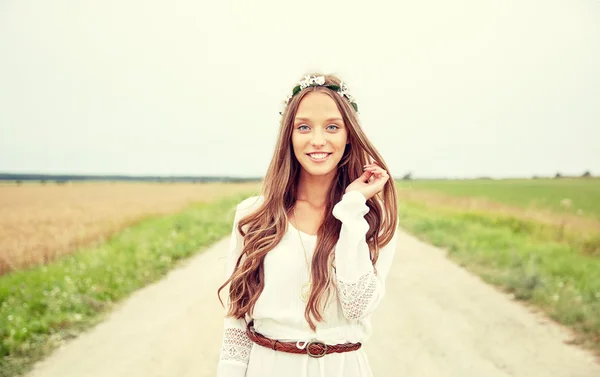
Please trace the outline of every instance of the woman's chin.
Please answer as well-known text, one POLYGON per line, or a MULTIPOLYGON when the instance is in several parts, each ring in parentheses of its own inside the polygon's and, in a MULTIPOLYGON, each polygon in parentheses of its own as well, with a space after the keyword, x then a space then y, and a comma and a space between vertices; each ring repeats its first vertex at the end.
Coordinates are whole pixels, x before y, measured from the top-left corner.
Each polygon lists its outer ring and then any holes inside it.
POLYGON ((325 166, 320 166, 316 167, 312 166, 303 166, 303 170, 309 175, 314 176, 326 176, 331 174, 335 172, 335 166, 332 168, 331 166, 327 166, 323 165, 325 166))

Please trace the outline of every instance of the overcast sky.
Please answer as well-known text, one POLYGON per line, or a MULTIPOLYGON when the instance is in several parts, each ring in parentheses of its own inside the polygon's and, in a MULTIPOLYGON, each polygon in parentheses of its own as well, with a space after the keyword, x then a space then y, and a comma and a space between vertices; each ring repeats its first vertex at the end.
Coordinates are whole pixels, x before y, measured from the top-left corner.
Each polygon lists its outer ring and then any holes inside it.
POLYGON ((394 177, 411 170, 415 177, 529 176, 533 174, 582 174, 586 169, 600 175, 600 0, 546 0, 294 1, 165 1, 1 0, 0 11, 0 172, 51 173, 263 176, 272 155, 278 127, 280 103, 308 70, 339 74, 357 99, 364 130, 385 158, 394 177))

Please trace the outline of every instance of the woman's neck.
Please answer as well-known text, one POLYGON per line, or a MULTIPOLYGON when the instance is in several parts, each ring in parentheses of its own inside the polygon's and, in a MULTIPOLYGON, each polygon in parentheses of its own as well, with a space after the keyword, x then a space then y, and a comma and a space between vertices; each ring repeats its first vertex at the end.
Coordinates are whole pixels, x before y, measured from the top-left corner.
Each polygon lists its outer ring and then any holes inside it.
POLYGON ((308 174, 305 170, 301 170, 297 187, 297 200, 308 202, 312 206, 316 208, 321 208, 325 206, 328 194, 331 184, 336 172, 334 171, 326 175, 316 176, 308 174))

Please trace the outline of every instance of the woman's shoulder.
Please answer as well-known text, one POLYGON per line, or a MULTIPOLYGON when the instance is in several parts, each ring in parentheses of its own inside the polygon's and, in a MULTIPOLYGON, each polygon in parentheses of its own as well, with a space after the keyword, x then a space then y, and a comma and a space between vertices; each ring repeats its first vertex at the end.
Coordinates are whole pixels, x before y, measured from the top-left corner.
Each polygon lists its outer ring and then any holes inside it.
POLYGON ((247 198, 241 201, 236 207, 237 211, 241 212, 242 216, 246 215, 252 212, 260 207, 264 200, 264 195, 256 195, 247 198))

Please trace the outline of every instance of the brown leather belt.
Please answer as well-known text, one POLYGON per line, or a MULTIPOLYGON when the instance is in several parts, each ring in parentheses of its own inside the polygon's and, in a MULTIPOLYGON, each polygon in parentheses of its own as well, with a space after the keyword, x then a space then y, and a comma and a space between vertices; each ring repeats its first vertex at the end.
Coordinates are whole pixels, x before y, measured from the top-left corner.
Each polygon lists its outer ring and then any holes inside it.
POLYGON ((246 333, 250 340, 259 345, 265 347, 278 351, 300 354, 307 354, 314 358, 319 358, 331 353, 340 353, 358 350, 361 346, 361 343, 349 343, 333 345, 328 345, 321 341, 313 340, 306 342, 283 342, 268 338, 256 332, 254 329, 252 319, 247 326, 246 333), (304 347, 300 346, 300 343, 304 343, 304 347))

